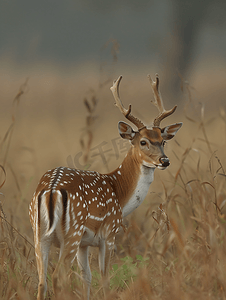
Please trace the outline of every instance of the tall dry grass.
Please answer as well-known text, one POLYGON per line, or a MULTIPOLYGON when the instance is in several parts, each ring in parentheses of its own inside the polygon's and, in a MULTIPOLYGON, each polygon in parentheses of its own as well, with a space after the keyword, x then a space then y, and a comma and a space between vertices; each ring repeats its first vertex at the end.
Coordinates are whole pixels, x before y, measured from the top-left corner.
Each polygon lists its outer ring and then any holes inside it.
MULTIPOLYGON (((112 258, 112 265, 117 264, 119 268, 125 264, 122 258, 131 257, 130 267, 134 275, 124 277, 124 285, 113 286, 108 299, 226 299, 226 246, 225 235, 226 223, 225 144, 226 115, 224 108, 216 107, 208 111, 202 103, 202 94, 198 93, 199 85, 193 89, 185 82, 183 86, 185 109, 180 110, 166 121, 170 123, 183 121, 184 125, 175 138, 166 145, 166 153, 170 157, 171 165, 166 171, 155 170, 155 179, 143 204, 124 221, 124 225, 117 237, 116 250, 112 258), (137 255, 141 255, 147 263, 138 268, 137 255)), ((20 91, 29 91, 21 96, 17 110, 6 114, 0 121, 2 125, 1 136, 1 183, 5 184, 1 186, 0 253, 0 299, 35 299, 38 281, 32 235, 28 215, 28 205, 41 175, 49 168, 70 163, 76 165, 75 156, 80 153, 79 163, 92 169, 105 172, 114 168, 122 161, 128 145, 124 144, 120 147, 117 130, 117 123, 122 117, 114 107, 108 84, 100 88, 91 81, 82 85, 76 84, 68 90, 74 78, 60 84, 61 78, 53 79, 57 83, 51 85, 47 93, 40 94, 43 81, 34 83, 31 77, 26 85, 21 87, 20 91), (96 147, 104 141, 106 165, 98 154, 96 147), (32 104, 34 89, 38 95, 33 111, 32 104), (42 97, 46 97, 46 108, 42 97), (46 96, 51 96, 51 103, 46 96), (92 91, 86 87, 93 87, 92 91), (117 145, 117 152, 113 145, 117 145)), ((142 92, 136 90, 138 85, 132 86, 123 78, 121 90, 124 103, 132 101, 134 112, 149 122, 155 114, 148 99, 151 94, 148 82, 142 92), (139 93, 143 96, 139 103, 135 102, 139 93), (146 113, 150 106, 150 114, 146 113)), ((64 287, 62 299, 83 299, 83 287, 75 264, 70 270, 63 270, 63 283, 64 287)), ((56 264, 58 249, 52 248, 48 270, 48 299, 54 299, 50 276, 56 264)), ((100 278, 94 276, 94 284, 91 290, 93 299, 103 299, 100 278)), ((98 273, 97 254, 94 248, 90 254, 91 268, 98 273)), ((113 279, 114 273, 109 275, 113 279)))

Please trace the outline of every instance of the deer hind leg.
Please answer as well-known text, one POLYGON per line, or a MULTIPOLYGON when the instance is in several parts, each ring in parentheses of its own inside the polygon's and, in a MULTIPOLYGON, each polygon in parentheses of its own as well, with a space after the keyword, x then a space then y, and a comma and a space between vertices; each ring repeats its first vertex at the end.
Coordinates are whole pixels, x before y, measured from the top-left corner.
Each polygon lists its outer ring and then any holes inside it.
POLYGON ((106 240, 104 239, 100 241, 99 252, 99 266, 101 273, 102 277, 103 287, 105 299, 107 299, 107 295, 109 292, 109 278, 108 273, 110 260, 111 254, 114 248, 114 244, 115 238, 113 237, 111 238, 106 240))
POLYGON ((54 294, 56 295, 60 292, 61 288, 58 284, 59 279, 61 270, 66 261, 70 263, 70 267, 72 265, 76 257, 77 252, 80 241, 82 236, 81 232, 75 231, 72 235, 69 231, 69 235, 64 239, 59 237, 61 236, 59 235, 58 234, 58 239, 60 243, 60 251, 59 260, 54 271, 52 275, 52 281, 54 294))
POLYGON ((49 237, 45 237, 41 239, 40 243, 37 243, 35 247, 36 258, 38 270, 39 280, 38 289, 38 293, 37 300, 44 300, 47 289, 47 281, 46 283, 47 274, 48 260, 49 252, 52 241, 52 237, 51 236, 49 237))
POLYGON ((64 241, 62 241, 64 240, 60 241, 60 251, 59 260, 54 271, 52 275, 52 279, 53 291, 56 296, 57 294, 61 289, 61 288, 58 284, 59 270, 61 265, 64 261, 65 257, 64 248, 64 241))
POLYGON ((92 277, 90 268, 88 256, 89 252, 89 246, 79 246, 77 254, 77 259, 79 268, 80 268, 85 285, 86 292, 86 296, 87 300, 89 300, 90 293, 90 289, 92 277))

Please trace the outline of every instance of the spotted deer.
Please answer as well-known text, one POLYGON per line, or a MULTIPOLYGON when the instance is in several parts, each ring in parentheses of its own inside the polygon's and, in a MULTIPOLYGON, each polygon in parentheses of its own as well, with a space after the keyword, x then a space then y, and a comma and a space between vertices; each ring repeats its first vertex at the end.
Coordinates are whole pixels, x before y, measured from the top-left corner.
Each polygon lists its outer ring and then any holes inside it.
POLYGON ((159 78, 157 74, 155 81, 149 78, 154 95, 153 104, 157 106, 159 113, 155 119, 151 128, 147 128, 142 121, 131 114, 131 106, 126 110, 119 96, 119 85, 122 78, 121 76, 114 82, 111 88, 117 107, 126 118, 138 128, 135 132, 130 125, 122 121, 118 123, 119 133, 123 139, 128 139, 131 143, 131 147, 123 161, 117 169, 110 173, 104 175, 94 171, 87 171, 64 167, 59 167, 48 171, 42 176, 29 207, 29 213, 34 235, 35 249, 39 279, 37 300, 44 300, 47 289, 47 284, 46 280, 49 250, 52 243, 60 247, 59 259, 52 277, 53 290, 56 295, 59 290, 57 282, 61 264, 68 258, 72 266, 76 257, 86 288, 86 296, 88 300, 90 295, 91 273, 89 263, 89 246, 99 247, 99 267, 106 286, 108 285, 107 276, 110 254, 114 248, 115 236, 119 230, 124 217, 130 214, 142 203, 148 192, 156 168, 162 170, 167 168, 170 164, 168 157, 164 153, 164 142, 173 138, 183 123, 178 123, 161 128, 159 123, 176 110, 176 106, 169 110, 165 110, 159 90, 159 78))

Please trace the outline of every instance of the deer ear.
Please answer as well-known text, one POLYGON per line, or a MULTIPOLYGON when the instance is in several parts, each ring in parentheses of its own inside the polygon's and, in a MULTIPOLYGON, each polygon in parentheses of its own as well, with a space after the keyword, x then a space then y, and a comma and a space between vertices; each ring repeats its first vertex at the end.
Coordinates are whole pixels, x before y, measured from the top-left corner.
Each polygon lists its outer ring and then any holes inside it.
POLYGON ((130 125, 124 122, 121 121, 118 123, 118 127, 119 133, 122 138, 131 140, 135 137, 135 133, 130 125))
POLYGON ((177 132, 181 127, 183 123, 176 123, 171 125, 170 125, 161 129, 161 135, 164 140, 169 140, 173 138, 176 134, 177 132))

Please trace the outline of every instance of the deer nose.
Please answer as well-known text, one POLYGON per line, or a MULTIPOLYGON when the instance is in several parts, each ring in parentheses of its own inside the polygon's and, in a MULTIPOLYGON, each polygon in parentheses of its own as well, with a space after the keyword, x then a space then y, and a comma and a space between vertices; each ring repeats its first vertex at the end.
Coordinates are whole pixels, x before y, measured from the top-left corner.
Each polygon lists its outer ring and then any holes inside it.
POLYGON ((168 167, 170 164, 169 158, 167 157, 161 157, 159 160, 163 167, 168 167))

